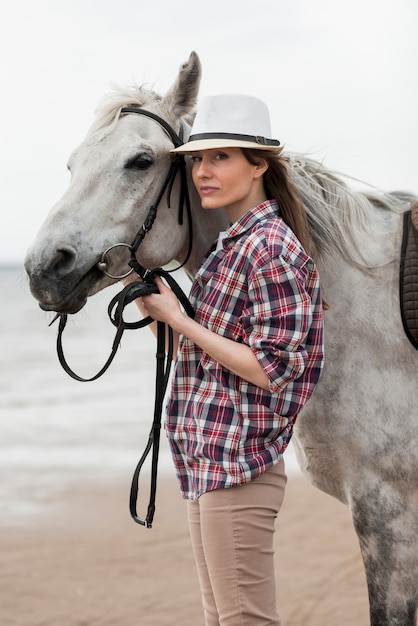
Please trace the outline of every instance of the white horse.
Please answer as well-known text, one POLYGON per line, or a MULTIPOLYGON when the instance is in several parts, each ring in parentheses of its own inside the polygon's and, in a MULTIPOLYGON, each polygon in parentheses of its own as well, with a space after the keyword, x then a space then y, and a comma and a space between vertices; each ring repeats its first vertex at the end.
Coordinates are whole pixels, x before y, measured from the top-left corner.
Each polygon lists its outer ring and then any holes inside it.
MULTIPOLYGON (((325 314, 326 342, 326 366, 314 395, 298 419, 295 438, 300 466, 315 486, 345 503, 350 509, 363 556, 369 592, 371 624, 375 626, 416 625, 418 578, 418 353, 405 336, 400 319, 398 276, 403 214, 415 199, 407 194, 367 195, 354 191, 318 163, 300 156, 289 156, 289 166, 304 200, 328 309, 325 314)), ((170 164, 169 152, 174 140, 158 120, 132 113, 121 113, 122 107, 141 108, 156 114, 178 133, 181 123, 188 135, 198 91, 201 70, 198 56, 193 52, 164 98, 141 88, 120 90, 107 98, 98 110, 96 120, 80 147, 72 155, 69 162, 72 177, 69 188, 49 214, 26 258, 25 265, 33 295, 44 310, 75 314, 85 303, 87 298, 115 281, 101 270, 116 277, 126 272, 130 246, 114 246, 102 259, 103 251, 117 243, 132 244, 158 194, 170 164)), ((142 265, 149 268, 185 258, 189 239, 187 223, 180 226, 176 207, 169 207, 166 193, 160 200, 154 225, 144 237, 136 255, 142 265)), ((223 212, 204 211, 191 189, 192 252, 184 268, 193 277, 203 255, 226 222, 223 212)), ((171 192, 172 206, 180 193, 178 177, 171 192)))

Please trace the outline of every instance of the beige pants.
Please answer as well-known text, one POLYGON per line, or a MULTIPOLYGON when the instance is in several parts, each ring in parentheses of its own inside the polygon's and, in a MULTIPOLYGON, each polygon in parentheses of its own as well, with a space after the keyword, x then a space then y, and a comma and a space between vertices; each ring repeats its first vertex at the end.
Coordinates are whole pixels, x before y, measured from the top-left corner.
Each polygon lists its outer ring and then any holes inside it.
POLYGON ((281 622, 276 607, 276 594, 273 541, 275 519, 283 503, 286 481, 284 463, 282 459, 278 464, 251 482, 239 487, 220 489, 205 493, 196 501, 187 501, 190 532, 199 577, 206 626, 280 626, 281 622))

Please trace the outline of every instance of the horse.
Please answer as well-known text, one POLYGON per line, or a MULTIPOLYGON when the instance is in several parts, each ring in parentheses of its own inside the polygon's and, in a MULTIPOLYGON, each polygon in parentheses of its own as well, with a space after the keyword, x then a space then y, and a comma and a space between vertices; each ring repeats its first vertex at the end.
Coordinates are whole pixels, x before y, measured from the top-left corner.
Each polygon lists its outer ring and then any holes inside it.
MULTIPOLYGON (((312 241, 312 254, 319 269, 326 308, 324 315, 326 356, 324 371, 315 392, 298 417, 293 438, 301 470, 316 487, 345 504, 350 511, 359 542, 367 581, 371 626, 412 626, 416 624, 418 580, 418 387, 417 383, 418 353, 405 334, 400 320, 399 263, 403 218, 416 200, 413 194, 355 190, 343 176, 327 170, 324 165, 302 154, 288 153, 288 168, 304 202, 312 241)), ((141 244, 135 248, 135 257, 144 269, 164 266, 175 260, 183 264, 187 275, 193 277, 206 250, 228 223, 224 211, 203 211, 195 191, 190 184, 190 211, 186 220, 172 206, 183 194, 179 175, 166 179, 172 163, 169 150, 190 132, 201 74, 201 63, 193 51, 164 96, 140 86, 118 88, 102 100, 84 141, 71 155, 68 166, 72 176, 68 189, 46 218, 26 256, 25 267, 32 293, 43 310, 72 315, 83 307, 88 298, 128 273, 132 244, 141 232, 141 244), (150 209, 155 210, 150 225, 150 209)))

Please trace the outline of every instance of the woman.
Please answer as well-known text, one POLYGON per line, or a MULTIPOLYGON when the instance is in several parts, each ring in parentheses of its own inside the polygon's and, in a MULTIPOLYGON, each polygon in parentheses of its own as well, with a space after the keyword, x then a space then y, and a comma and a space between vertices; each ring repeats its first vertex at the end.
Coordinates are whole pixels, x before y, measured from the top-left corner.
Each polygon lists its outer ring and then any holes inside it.
POLYGON ((199 108, 188 143, 173 151, 192 155, 192 177, 205 210, 226 209, 231 225, 206 255, 191 289, 190 299, 196 313, 195 320, 185 316, 171 290, 159 279, 160 292, 143 298, 142 307, 149 316, 169 324, 181 339, 168 407, 166 428, 183 495, 187 499, 190 533, 200 581, 206 626, 276 626, 281 623, 276 607, 273 550, 274 522, 283 501, 286 480, 283 458, 297 415, 312 393, 319 378, 323 360, 321 300, 317 270, 309 254, 309 237, 303 205, 289 178, 279 142, 271 138, 268 108, 259 99, 241 95, 223 95, 205 99, 199 108))

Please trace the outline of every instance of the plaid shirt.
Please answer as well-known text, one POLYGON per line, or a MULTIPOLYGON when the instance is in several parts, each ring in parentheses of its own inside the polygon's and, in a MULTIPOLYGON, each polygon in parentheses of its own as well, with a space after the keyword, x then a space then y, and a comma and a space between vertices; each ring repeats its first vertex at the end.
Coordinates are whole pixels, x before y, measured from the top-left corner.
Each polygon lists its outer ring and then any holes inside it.
POLYGON ((269 392, 241 378, 225 368, 186 337, 182 336, 167 411, 166 429, 183 496, 194 500, 206 491, 243 484, 253 479, 279 461, 289 442, 296 417, 312 393, 319 378, 323 362, 323 336, 321 299, 317 269, 293 233, 279 216, 277 202, 269 201, 254 208, 228 229, 219 250, 213 246, 206 256, 192 286, 190 300, 196 311, 196 321, 211 330, 236 342, 249 345, 269 378, 269 392))

